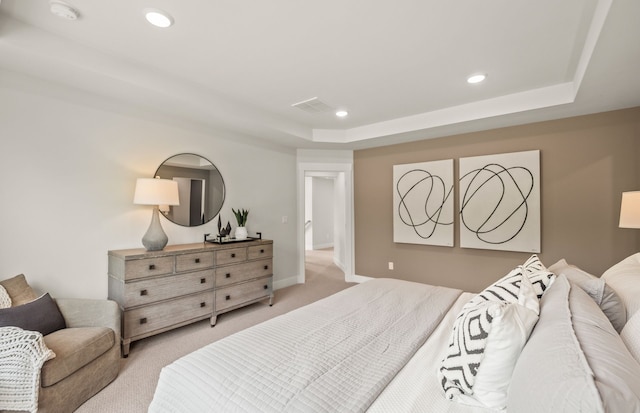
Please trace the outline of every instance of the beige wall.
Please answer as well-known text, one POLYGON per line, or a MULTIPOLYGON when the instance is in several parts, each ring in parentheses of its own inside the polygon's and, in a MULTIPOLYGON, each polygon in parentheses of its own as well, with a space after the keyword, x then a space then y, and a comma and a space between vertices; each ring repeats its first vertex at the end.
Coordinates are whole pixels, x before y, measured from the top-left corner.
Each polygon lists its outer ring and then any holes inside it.
MULTIPOLYGON (((531 254, 523 253, 459 248, 458 219, 454 248, 394 243, 392 216, 392 165, 454 158, 457 179, 458 159, 464 157, 539 149, 541 153, 541 206, 542 236, 540 257, 547 266, 563 258, 597 275, 619 260, 640 250, 640 230, 617 228, 621 191, 640 190, 640 107, 631 109, 468 134, 358 151, 354 153, 355 251, 355 271, 357 275, 396 278, 461 288, 468 291, 478 291, 526 259, 531 254), (388 270, 388 261, 394 262, 395 270, 388 270)), ((457 186, 455 204, 457 209, 458 201, 457 186)))

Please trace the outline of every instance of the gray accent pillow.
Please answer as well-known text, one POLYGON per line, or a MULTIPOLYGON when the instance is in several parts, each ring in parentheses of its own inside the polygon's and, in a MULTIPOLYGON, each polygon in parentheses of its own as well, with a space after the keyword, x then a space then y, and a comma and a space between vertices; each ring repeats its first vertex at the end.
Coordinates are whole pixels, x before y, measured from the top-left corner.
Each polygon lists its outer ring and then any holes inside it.
POLYGON ((587 293, 600 307, 618 333, 621 332, 627 320, 627 315, 625 306, 618 294, 611 287, 607 285, 604 279, 595 276, 583 270, 576 266, 568 264, 565 259, 562 259, 549 267, 549 271, 553 272, 557 275, 565 275, 570 282, 575 284, 587 293))
POLYGON ((637 311, 640 311, 640 253, 636 253, 628 257, 614 265, 604 272, 601 278, 616 292, 625 306, 626 310, 627 318, 631 318, 637 311))
POLYGON ((21 328, 24 330, 40 332, 43 336, 58 330, 66 328, 66 323, 58 307, 47 292, 35 300, 25 304, 0 310, 0 327, 12 326, 21 328))

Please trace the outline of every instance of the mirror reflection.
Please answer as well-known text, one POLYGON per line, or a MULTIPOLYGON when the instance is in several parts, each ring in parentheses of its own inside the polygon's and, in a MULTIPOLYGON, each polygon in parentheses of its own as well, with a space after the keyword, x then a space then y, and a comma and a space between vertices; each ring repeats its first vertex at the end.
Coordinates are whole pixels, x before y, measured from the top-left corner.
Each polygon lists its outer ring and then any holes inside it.
POLYGON ((225 185, 221 174, 214 164, 204 157, 194 154, 179 154, 169 158, 162 163, 156 171, 155 177, 174 180, 178 182, 180 205, 176 206, 160 205, 160 212, 168 219, 176 224, 189 227, 202 225, 213 219, 219 212, 222 207, 225 196, 225 185))

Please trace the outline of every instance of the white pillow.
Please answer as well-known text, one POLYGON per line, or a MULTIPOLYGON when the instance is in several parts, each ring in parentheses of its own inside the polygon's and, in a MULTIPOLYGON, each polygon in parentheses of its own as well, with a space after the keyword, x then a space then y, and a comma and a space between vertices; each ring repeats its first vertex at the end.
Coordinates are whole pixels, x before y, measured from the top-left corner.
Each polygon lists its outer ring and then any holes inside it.
POLYGON ((506 408, 507 394, 512 373, 517 360, 538 318, 539 304, 536 292, 527 276, 520 275, 519 290, 516 303, 499 300, 489 300, 464 308, 456 319, 447 351, 438 375, 447 398, 461 403, 498 409, 506 408))
POLYGON ((613 288, 620 297, 626 308, 627 317, 630 318, 640 309, 640 252, 626 258, 605 271, 602 277, 609 286, 613 288))
POLYGON ((640 363, 640 312, 637 312, 634 316, 630 318, 624 327, 620 335, 627 348, 634 358, 640 363))
POLYGON ((583 290, 598 304, 609 320, 619 334, 627 321, 627 316, 625 306, 618 294, 611 287, 606 284, 605 280, 584 271, 576 266, 568 264, 563 258, 548 268, 553 272, 557 275, 565 275, 570 282, 575 284, 583 290))
POLYGON ((526 413, 559 412, 640 412, 640 366, 632 357, 606 317, 593 300, 581 289, 570 283, 565 276, 560 276, 541 301, 540 318, 516 364, 511 381, 507 408, 509 412, 526 413))
POLYGON ((10 308, 12 305, 12 301, 8 293, 5 288, 1 285, 0 286, 0 309, 6 308, 10 308))

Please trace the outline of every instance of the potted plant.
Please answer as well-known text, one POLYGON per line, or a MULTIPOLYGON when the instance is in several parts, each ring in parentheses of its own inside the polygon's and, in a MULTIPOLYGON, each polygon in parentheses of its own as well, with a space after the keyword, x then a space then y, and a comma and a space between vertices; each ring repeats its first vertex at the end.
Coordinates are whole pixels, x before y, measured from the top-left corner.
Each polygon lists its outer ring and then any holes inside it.
POLYGON ((249 210, 241 209, 236 210, 232 208, 232 211, 236 218, 238 226, 235 231, 235 238, 240 240, 247 238, 247 234, 246 225, 249 210))

